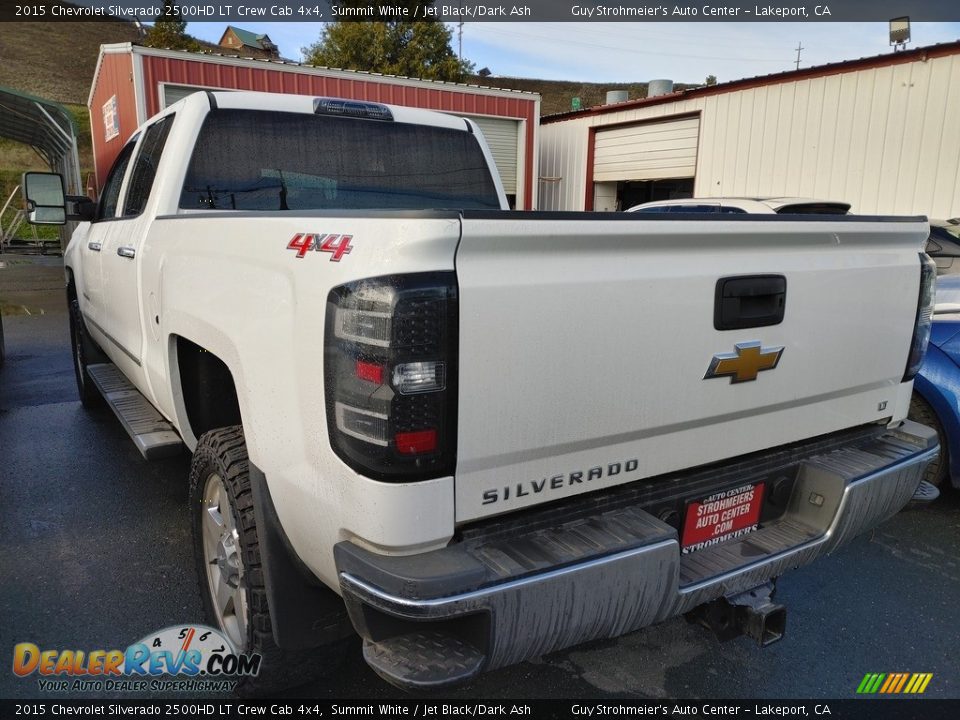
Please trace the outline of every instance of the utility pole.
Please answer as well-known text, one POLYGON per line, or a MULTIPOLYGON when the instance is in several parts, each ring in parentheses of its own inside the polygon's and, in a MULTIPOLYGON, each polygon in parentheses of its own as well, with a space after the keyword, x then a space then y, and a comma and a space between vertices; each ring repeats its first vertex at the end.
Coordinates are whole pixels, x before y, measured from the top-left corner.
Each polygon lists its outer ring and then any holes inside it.
MULTIPOLYGON (((462 20, 457 23, 458 29, 458 59, 462 65, 462 38, 464 22, 462 20)), ((459 17, 463 17, 462 8, 463 4, 463 0, 459 0, 458 5, 460 9, 459 17)))
POLYGON ((799 70, 799 69, 801 54, 802 48, 803 50, 802 44, 798 43, 798 47, 796 48, 797 54, 797 58, 795 64, 796 69, 799 70))

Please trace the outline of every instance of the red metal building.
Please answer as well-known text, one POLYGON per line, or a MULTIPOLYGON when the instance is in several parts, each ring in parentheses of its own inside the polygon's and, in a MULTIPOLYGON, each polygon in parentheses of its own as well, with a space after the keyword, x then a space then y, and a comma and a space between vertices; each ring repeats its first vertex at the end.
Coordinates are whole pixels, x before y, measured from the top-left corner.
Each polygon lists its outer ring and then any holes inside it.
POLYGON ((534 93, 310 66, 290 62, 142 47, 127 43, 102 45, 88 101, 97 184, 101 186, 112 163, 126 139, 144 120, 193 91, 210 89, 263 91, 349 98, 437 110, 471 118, 481 127, 492 151, 506 191, 518 209, 536 209, 540 96, 534 93))

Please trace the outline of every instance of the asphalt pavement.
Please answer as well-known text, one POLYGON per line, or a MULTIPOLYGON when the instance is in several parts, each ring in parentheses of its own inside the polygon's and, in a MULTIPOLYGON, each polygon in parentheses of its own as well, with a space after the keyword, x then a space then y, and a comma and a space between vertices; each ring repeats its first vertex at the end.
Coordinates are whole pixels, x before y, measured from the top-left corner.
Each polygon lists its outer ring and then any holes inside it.
MULTIPOLYGON (((109 410, 85 411, 78 402, 72 371, 60 259, 0 256, 0 288, 7 357, 0 380, 0 699, 38 697, 36 679, 21 679, 10 672, 14 644, 29 641, 43 648, 74 649, 122 648, 153 631, 175 624, 204 622, 192 557, 186 508, 189 459, 186 455, 153 463, 144 461, 109 410)), ((953 492, 926 508, 906 510, 831 556, 781 577, 776 598, 789 609, 785 639, 762 650, 745 637, 721 643, 703 629, 678 618, 613 640, 590 643, 489 674, 443 696, 462 699, 531 698, 850 698, 867 672, 930 672, 927 697, 960 698, 960 553, 960 493, 953 492)), ((410 697, 383 683, 362 661, 358 639, 341 670, 331 678, 290 692, 289 697, 366 698, 410 697)))

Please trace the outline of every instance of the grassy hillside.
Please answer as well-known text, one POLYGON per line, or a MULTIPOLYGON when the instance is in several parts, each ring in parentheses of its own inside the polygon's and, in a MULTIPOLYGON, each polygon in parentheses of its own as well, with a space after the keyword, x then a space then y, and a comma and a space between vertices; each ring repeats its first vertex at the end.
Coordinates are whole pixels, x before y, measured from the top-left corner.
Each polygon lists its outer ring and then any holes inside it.
POLYGON ((49 22, 18 22, 14 23, 0 23, 0 55, 5 59, 0 65, 0 86, 9 87, 63 103, 85 105, 91 84, 101 44, 133 41, 138 38, 138 33, 132 24, 124 22, 49 22))

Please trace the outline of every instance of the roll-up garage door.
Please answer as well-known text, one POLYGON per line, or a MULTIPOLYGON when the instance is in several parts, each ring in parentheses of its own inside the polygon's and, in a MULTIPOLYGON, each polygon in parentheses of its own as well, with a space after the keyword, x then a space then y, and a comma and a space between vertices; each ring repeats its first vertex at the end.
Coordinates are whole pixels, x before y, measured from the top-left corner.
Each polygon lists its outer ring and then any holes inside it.
POLYGON ((195 92, 201 92, 205 90, 204 88, 167 84, 162 85, 163 104, 163 108, 167 107, 195 92))
POLYGON ((504 192, 509 195, 517 193, 518 134, 521 122, 511 119, 469 116, 471 120, 479 126, 490 148, 504 188, 504 192))
POLYGON ((641 124, 597 131, 595 137, 594 160, 594 182, 602 182, 694 177, 695 173, 699 127, 699 116, 683 119, 641 124))

